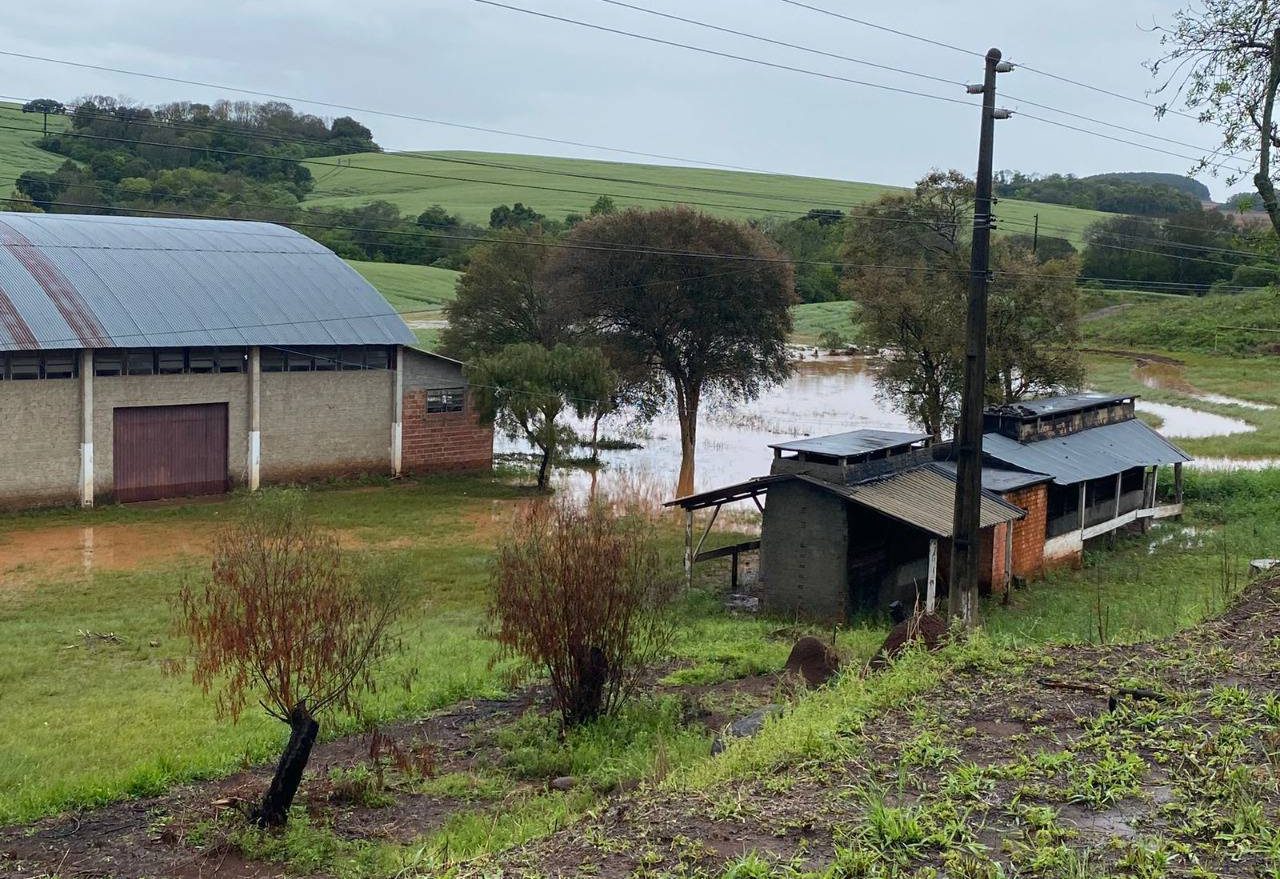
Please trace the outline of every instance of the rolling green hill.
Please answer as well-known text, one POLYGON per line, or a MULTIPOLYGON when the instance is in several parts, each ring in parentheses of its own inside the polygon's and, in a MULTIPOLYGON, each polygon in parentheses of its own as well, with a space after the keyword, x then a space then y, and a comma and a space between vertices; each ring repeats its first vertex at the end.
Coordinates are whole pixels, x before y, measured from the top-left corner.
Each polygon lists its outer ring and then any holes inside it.
MULTIPOLYGON (((0 192, 6 195, 10 193, 17 177, 26 170, 51 171, 59 167, 66 159, 40 149, 35 145, 41 137, 42 117, 38 114, 23 114, 19 105, 0 103, 0 192)), ((50 131, 60 130, 67 125, 66 117, 49 117, 50 131)))
MULTIPOLYGON (((600 194, 609 194, 620 205, 637 204, 652 207, 667 203, 690 203, 716 214, 742 219, 786 211, 783 216, 795 217, 816 206, 846 209, 897 189, 888 185, 722 170, 671 167, 577 159, 475 152, 421 152, 352 155, 309 162, 317 183, 305 204, 353 207, 375 199, 384 200, 413 215, 436 203, 470 221, 485 224, 493 206, 519 201, 557 220, 572 212, 585 213, 600 194)), ((1002 200, 998 217, 1009 223, 1003 231, 1024 231, 1013 224, 1029 223, 1038 212, 1043 234, 1064 235, 1079 244, 1084 227, 1108 215, 1066 206, 1002 200)))
POLYGON ((409 313, 414 317, 429 318, 454 298, 454 287, 460 273, 447 269, 414 265, 348 260, 345 261, 381 292, 384 297, 397 311, 409 313))

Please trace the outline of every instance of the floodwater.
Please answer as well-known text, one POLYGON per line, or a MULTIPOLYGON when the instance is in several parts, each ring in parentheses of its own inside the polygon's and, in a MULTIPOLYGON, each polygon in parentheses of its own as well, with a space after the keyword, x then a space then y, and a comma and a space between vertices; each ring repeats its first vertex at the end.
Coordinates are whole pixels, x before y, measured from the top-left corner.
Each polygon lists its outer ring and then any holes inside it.
POLYGON ((1276 408, 1272 405, 1204 391, 1190 384, 1185 377, 1185 367, 1179 364, 1141 359, 1133 369, 1134 376, 1146 386, 1155 389, 1167 389, 1188 397, 1207 403, 1232 406, 1258 411, 1266 411, 1276 408))
POLYGON ((0 591, 51 575, 88 574, 97 571, 131 571, 182 558, 208 555, 210 537, 207 530, 174 524, 113 524, 93 526, 58 526, 35 529, 15 529, 0 536, 0 591))
MULTIPOLYGON (((701 491, 769 473, 772 455, 767 445, 792 438, 866 428, 914 430, 906 418, 877 398, 875 386, 876 359, 862 356, 832 356, 799 360, 793 378, 746 405, 704 407, 699 423, 695 490, 701 491)), ((606 420, 601 426, 601 436, 628 438, 644 445, 641 449, 602 451, 603 468, 595 474, 577 469, 557 470, 556 484, 575 492, 601 491, 656 502, 671 498, 679 465, 679 430, 674 415, 665 415, 651 423, 629 429, 623 422, 606 420)), ((1182 406, 1140 400, 1137 407, 1162 419, 1161 433, 1173 439, 1231 435, 1256 429, 1246 421, 1182 406)), ((1223 458, 1194 462, 1208 469, 1280 467, 1280 459, 1236 460, 1223 458)), ((1180 376, 1180 367, 1170 364, 1143 364, 1144 380, 1171 382, 1180 376)), ((1213 403, 1235 399, 1202 394, 1184 384, 1169 388, 1213 403)), ((498 438, 498 452, 528 452, 528 445, 498 438)), ((573 423, 578 433, 589 436, 590 424, 573 423)), ((1244 409, 1265 406, 1237 400, 1244 409)))

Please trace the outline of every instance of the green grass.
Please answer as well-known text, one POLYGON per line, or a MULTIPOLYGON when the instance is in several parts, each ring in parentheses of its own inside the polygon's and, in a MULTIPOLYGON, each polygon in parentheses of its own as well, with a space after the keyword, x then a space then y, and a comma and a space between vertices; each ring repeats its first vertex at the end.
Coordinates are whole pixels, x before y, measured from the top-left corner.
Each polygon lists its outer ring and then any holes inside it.
POLYGON ((1118 347, 1177 352, 1240 354, 1257 354, 1268 350, 1280 352, 1280 332, 1252 332, 1238 327, 1280 330, 1280 290, 1272 288, 1238 294, 1212 295, 1202 297, 1118 293, 1087 293, 1088 310, 1110 306, 1120 306, 1115 312, 1099 319, 1085 321, 1083 327, 1086 344, 1097 347, 1118 347))
POLYGON ((410 317, 429 317, 455 298, 455 286, 460 273, 452 270, 426 266, 353 260, 345 261, 383 294, 384 298, 398 311, 412 313, 410 317))
MULTIPOLYGON (((16 179, 23 171, 54 171, 64 162, 65 158, 39 149, 36 145, 41 137, 42 116, 38 114, 25 114, 21 112, 20 105, 0 103, 0 194, 9 195, 16 179)), ((66 117, 49 117, 49 131, 59 131, 67 126, 66 117)))
POLYGON ((819 343, 825 334, 832 334, 851 344, 858 342, 861 337, 861 327, 854 319, 854 313, 857 307, 852 301, 839 301, 801 304, 791 308, 793 323, 792 341, 799 344, 814 345, 819 343))
MULTIPOLYGON (((471 221, 486 225, 493 206, 520 201, 557 220, 570 212, 585 213, 600 194, 610 194, 618 204, 656 207, 667 202, 701 203, 707 212, 740 220, 775 212, 793 211, 795 217, 814 207, 852 208, 899 188, 878 184, 737 171, 688 168, 514 154, 455 151, 371 154, 341 157, 355 166, 334 171, 335 159, 328 158, 309 163, 319 183, 307 199, 307 205, 352 207, 376 199, 390 202, 412 216, 437 203, 471 221), (500 164, 508 168, 461 164, 449 159, 500 164), (639 182, 625 183, 571 176, 621 178, 639 182), (414 174, 469 178, 465 181, 437 179, 414 174), (571 194, 536 187, 577 190, 571 194)), ((1071 229, 1067 236, 1078 244, 1084 227, 1107 215, 1070 207, 1009 200, 1001 203, 1001 219, 1028 224, 1037 213, 1043 225, 1071 229)))

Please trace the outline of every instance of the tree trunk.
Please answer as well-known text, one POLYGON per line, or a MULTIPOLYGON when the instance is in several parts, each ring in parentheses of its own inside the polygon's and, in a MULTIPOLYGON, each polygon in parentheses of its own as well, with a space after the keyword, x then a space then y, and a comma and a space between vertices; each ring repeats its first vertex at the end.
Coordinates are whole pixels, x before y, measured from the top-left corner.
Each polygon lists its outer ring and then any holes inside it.
POLYGON ((304 702, 299 702, 292 710, 289 720, 291 733, 288 743, 280 758, 273 778, 260 807, 250 816, 253 822, 263 828, 281 827, 285 824, 318 733, 319 726, 304 702))
POLYGON ((1259 170, 1254 179, 1255 187, 1258 191, 1276 233, 1280 235, 1280 205, 1270 174, 1270 162, 1273 143, 1273 122, 1276 94, 1280 87, 1280 28, 1277 28, 1272 37, 1270 68, 1264 98, 1264 105, 1260 135, 1259 170))
POLYGON ((694 492, 696 437, 699 402, 699 391, 690 389, 683 391, 677 386, 677 412, 680 430, 681 454, 681 462, 676 491, 677 496, 685 496, 694 492))
POLYGON ((604 416, 603 412, 598 411, 595 415, 593 421, 591 445, 593 463, 599 463, 598 442, 599 424, 604 416))
POLYGON ((549 479, 549 471, 551 459, 551 452, 548 448, 543 453, 539 468, 537 480, 537 486, 540 491, 546 491, 549 479))

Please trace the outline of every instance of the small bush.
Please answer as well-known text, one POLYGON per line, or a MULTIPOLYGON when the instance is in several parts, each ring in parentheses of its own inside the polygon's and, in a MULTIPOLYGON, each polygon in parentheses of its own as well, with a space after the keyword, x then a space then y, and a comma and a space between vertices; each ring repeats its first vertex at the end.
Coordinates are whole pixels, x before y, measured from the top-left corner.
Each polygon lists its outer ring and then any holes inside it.
POLYGON ((674 595, 673 581, 662 573, 653 525, 641 517, 620 515, 599 504, 581 506, 561 501, 533 505, 517 522, 508 540, 499 548, 494 570, 490 621, 503 655, 518 657, 547 674, 564 724, 571 727, 614 711, 633 692, 643 672, 669 648, 673 629, 666 611, 674 595))

